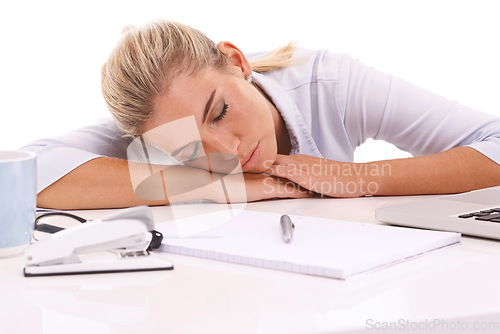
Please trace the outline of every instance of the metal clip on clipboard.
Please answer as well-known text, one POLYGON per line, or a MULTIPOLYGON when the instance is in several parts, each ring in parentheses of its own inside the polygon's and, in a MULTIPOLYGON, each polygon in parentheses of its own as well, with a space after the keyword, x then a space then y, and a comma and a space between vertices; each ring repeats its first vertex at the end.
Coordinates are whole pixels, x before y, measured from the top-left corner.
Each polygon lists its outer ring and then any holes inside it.
POLYGON ((154 228, 154 221, 150 209, 146 206, 139 206, 121 210, 99 220, 94 220, 53 234, 51 238, 36 242, 27 247, 25 251, 26 265, 24 269, 24 277, 34 276, 66 275, 100 273, 163 270, 173 269, 173 265, 169 261, 159 258, 148 250, 151 241, 154 228))

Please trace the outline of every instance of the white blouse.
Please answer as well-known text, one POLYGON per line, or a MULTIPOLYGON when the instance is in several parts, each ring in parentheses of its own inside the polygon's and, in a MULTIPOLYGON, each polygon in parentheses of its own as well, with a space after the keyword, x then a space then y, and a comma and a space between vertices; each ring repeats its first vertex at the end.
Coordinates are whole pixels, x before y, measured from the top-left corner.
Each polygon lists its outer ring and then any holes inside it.
MULTIPOLYGON (((313 51, 298 48, 294 56, 300 59, 296 64, 266 73, 253 73, 254 79, 270 97, 283 117, 292 142, 292 154, 306 154, 344 162, 352 161, 354 150, 368 138, 385 140, 414 155, 425 155, 439 152, 458 146, 470 146, 500 165, 500 118, 463 106, 390 75, 375 70, 346 55, 331 54, 326 51, 313 51)), ((92 159, 103 156, 127 159, 127 146, 132 141, 124 136, 111 118, 55 138, 38 140, 21 149, 38 153, 38 193, 72 170, 92 159)), ((249 55, 250 60, 263 54, 249 55)))

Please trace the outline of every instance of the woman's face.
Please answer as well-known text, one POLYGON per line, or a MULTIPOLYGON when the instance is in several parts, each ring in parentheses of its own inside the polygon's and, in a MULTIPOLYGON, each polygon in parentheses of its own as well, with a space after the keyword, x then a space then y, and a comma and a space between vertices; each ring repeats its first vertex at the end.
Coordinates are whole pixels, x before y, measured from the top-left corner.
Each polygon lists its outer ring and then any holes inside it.
MULTIPOLYGON (((263 172, 275 161, 277 153, 277 137, 275 123, 281 120, 279 113, 273 105, 261 94, 259 90, 245 80, 245 74, 238 71, 225 71, 209 68, 193 75, 180 75, 171 83, 166 93, 160 96, 155 100, 153 116, 144 126, 145 133, 164 124, 190 116, 194 117, 205 154, 216 153, 228 153, 239 158, 243 172, 263 172)), ((200 145, 191 143, 185 147, 178 148, 175 154, 184 154, 184 160, 195 159, 200 145)), ((180 129, 176 129, 176 133, 183 133, 180 129)), ((192 129, 186 129, 186 133, 192 132, 192 129)))

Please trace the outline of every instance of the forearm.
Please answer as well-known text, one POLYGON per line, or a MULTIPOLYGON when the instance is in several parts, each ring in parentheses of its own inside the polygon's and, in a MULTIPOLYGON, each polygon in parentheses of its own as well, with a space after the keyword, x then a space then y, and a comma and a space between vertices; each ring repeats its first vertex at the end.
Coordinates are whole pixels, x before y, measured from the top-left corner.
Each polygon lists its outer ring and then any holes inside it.
POLYGON ((290 197, 299 198, 312 196, 311 194, 285 183, 280 182, 275 178, 268 175, 247 173, 243 174, 236 173, 229 175, 214 173, 201 169, 184 166, 163 166, 138 163, 112 158, 103 157, 92 160, 78 167, 54 183, 38 194, 37 203, 39 207, 59 209, 88 209, 129 207, 139 205, 147 205, 151 206, 204 199, 220 203, 234 203, 281 197, 286 198, 290 197))
POLYGON ((37 204, 39 207, 59 209, 87 209, 128 207, 138 205, 163 205, 169 203, 165 199, 161 200, 145 200, 140 198, 135 195, 130 176, 128 162, 124 160, 103 157, 94 159, 78 167, 39 193, 37 199, 37 204))
POLYGON ((482 188, 500 185, 500 166, 496 163, 474 149, 467 147, 457 147, 447 151, 430 155, 410 158, 369 162, 370 163, 351 163, 341 162, 303 155, 279 155, 275 163, 267 172, 272 175, 288 179, 305 188, 320 194, 333 197, 358 197, 368 195, 407 195, 457 193, 482 188))
POLYGON ((500 166, 496 163, 474 149, 467 147, 457 147, 447 151, 430 155, 404 159, 388 160, 368 163, 367 170, 371 170, 367 177, 367 184, 371 183, 372 195, 403 195, 455 193, 468 191, 476 189, 500 185, 500 166))
MULTIPOLYGON (((219 182, 215 182, 223 176, 206 170, 184 166, 169 166, 153 165, 106 157, 94 159, 78 167, 38 194, 37 203, 38 207, 61 209, 84 209, 117 208, 141 205, 147 205, 151 206, 205 199, 217 202, 226 202, 226 196, 219 182)), ((236 184, 236 190, 243 194, 239 200, 246 201, 245 187, 243 176, 239 178, 232 178, 232 182, 228 186, 236 184)))

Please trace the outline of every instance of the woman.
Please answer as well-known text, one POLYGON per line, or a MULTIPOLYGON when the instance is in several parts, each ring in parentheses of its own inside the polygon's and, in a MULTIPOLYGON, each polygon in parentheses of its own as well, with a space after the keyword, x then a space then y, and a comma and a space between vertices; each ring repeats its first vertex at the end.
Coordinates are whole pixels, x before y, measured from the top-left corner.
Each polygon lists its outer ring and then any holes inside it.
MULTIPOLYGON (((229 171, 216 169, 215 153, 237 158, 244 173, 246 196, 236 199, 250 201, 279 197, 304 197, 318 194, 335 197, 354 197, 368 195, 399 195, 453 193, 500 185, 500 120, 490 115, 462 106, 388 75, 373 70, 344 55, 298 49, 291 45, 267 55, 260 54, 248 58, 230 42, 214 43, 198 31, 178 23, 159 21, 126 30, 102 70, 102 88, 104 97, 114 118, 55 139, 38 141, 25 148, 39 153, 39 206, 63 209, 122 207, 140 204, 157 205, 200 198, 227 202, 227 194, 214 196, 209 187, 198 192, 190 190, 226 175, 229 171), (144 164, 127 162, 127 151, 134 137, 143 140, 152 133, 164 135, 163 143, 175 141, 185 133, 188 138, 179 148, 162 149, 171 156, 181 155, 182 166, 166 169, 159 162, 163 188, 171 180, 172 184, 163 197, 136 196, 132 166, 144 164), (413 158, 382 161, 365 164, 352 163, 354 149, 368 138, 384 139, 413 154, 413 158), (198 180, 183 190, 183 180, 198 180), (168 196, 169 190, 179 196, 168 196)), ((225 185, 231 187, 230 177, 225 185)), ((236 172, 228 176, 236 178, 236 172)))

